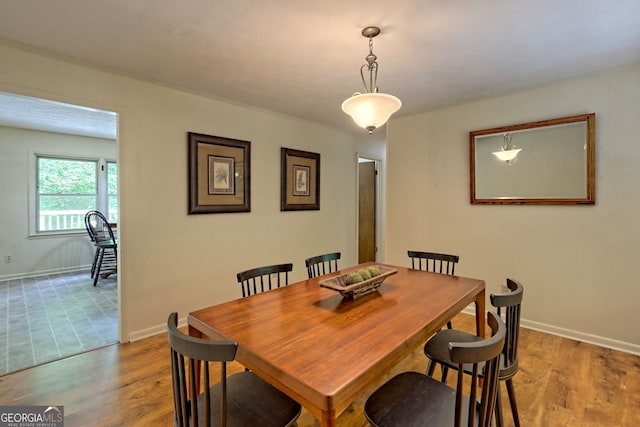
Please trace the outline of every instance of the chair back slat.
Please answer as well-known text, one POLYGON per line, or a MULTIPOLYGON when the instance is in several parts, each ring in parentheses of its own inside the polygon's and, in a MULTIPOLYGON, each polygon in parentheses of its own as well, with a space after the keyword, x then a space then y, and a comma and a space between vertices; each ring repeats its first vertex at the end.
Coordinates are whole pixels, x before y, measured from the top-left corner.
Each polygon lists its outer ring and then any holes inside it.
POLYGON ((414 251, 410 251, 406 252, 411 259, 411 268, 444 274, 453 275, 455 274, 455 267, 459 260, 459 256, 441 253, 414 251))
MULTIPOLYGON (((198 391, 196 388, 197 381, 196 380, 196 373, 195 360, 191 358, 189 361, 189 383, 191 386, 191 396, 198 396, 198 391)), ((192 418, 192 423, 191 423, 193 427, 198 427, 199 423, 199 417, 195 416, 198 412, 198 398, 193 398, 189 400, 191 404, 190 409, 190 413, 194 415, 192 418)), ((204 362, 204 366, 208 366, 208 362, 204 362)), ((184 354, 179 356, 184 358, 184 354)))
POLYGON ((227 364, 235 359, 238 346, 237 342, 226 340, 214 340, 189 336, 177 329, 177 313, 171 313, 166 322, 171 353, 172 385, 174 400, 174 425, 187 427, 203 425, 207 427, 211 425, 219 426, 248 425, 281 427, 294 425, 301 412, 301 405, 250 371, 235 373, 227 377, 227 364), (200 395, 198 388, 198 368, 202 366, 201 376, 203 380, 204 390, 200 395), (216 384, 211 384, 210 371, 215 372, 219 367, 220 377, 216 384))
POLYGON ((94 228, 90 223, 90 218, 94 216, 97 211, 95 210, 90 210, 85 214, 84 219, 85 228, 92 242, 95 242, 96 237, 94 228))
POLYGON ((338 270, 338 261, 341 257, 341 252, 335 252, 316 256, 305 259, 305 265, 307 269, 309 279, 322 275, 334 272, 338 270))
MULTIPOLYGON (((175 424, 179 426, 198 426, 198 398, 189 399, 187 395, 197 396, 196 382, 196 361, 203 361, 203 370, 204 384, 210 384, 210 362, 220 363, 221 375, 220 382, 221 386, 220 405, 220 425, 225 427, 227 414, 226 390, 226 362, 234 360, 237 349, 237 343, 232 341, 214 341, 192 337, 184 334, 177 329, 177 313, 172 313, 169 317, 167 323, 168 336, 171 349, 171 362, 173 390, 174 396, 175 424), (185 359, 188 359, 188 371, 186 367, 185 359)), ((204 416, 203 420, 206 426, 210 426, 211 413, 212 409, 210 405, 211 399, 209 387, 207 385, 204 389, 204 416)))
POLYGON ((520 328, 521 304, 524 290, 522 285, 518 282, 512 279, 507 279, 506 283, 510 292, 502 294, 494 294, 490 295, 491 304, 496 307, 498 315, 504 315, 507 328, 507 334, 502 354, 503 359, 502 364, 502 370, 505 371, 509 370, 515 373, 518 363, 518 356, 517 354, 520 328))
POLYGON ((461 427, 464 417, 462 405, 464 392, 463 385, 463 376, 471 374, 471 383, 469 391, 469 405, 466 409, 467 413, 468 427, 490 427, 497 395, 500 356, 503 348, 507 331, 506 324, 495 314, 490 311, 487 315, 487 321, 492 333, 491 337, 482 341, 458 343, 454 342, 449 343, 449 351, 451 360, 458 365, 457 375, 455 427, 461 427), (481 398, 479 404, 477 398, 477 388, 481 386, 481 398), (469 371, 469 364, 473 365, 469 371), (482 381, 480 386, 480 376, 482 381))
POLYGON ((91 240, 98 244, 116 244, 116 239, 111 226, 104 215, 98 211, 94 210, 88 212, 85 216, 85 226, 90 236, 91 240))
POLYGON ((180 363, 184 363, 184 359, 179 357, 179 356, 172 348, 170 351, 171 368, 172 372, 172 384, 174 396, 179 396, 182 398, 174 398, 174 404, 175 424, 179 427, 183 427, 187 421, 184 418, 186 411, 182 409, 185 408, 187 404, 186 398, 187 392, 182 388, 187 384, 181 378, 185 370, 180 368, 180 363))
POLYGON ((245 297, 273 289, 274 289, 274 282, 271 275, 276 275, 275 286, 277 288, 288 285, 288 273, 292 271, 293 267, 293 263, 287 263, 255 268, 237 273, 237 280, 242 289, 242 296, 245 297))

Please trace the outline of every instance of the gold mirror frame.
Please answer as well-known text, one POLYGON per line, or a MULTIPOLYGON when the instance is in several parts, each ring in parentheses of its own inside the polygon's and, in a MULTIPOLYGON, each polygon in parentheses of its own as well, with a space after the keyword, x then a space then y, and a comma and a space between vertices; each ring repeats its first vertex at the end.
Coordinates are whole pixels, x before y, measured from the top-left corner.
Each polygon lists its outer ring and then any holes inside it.
POLYGON ((514 204, 537 205, 595 205, 595 113, 580 115, 480 130, 470 132, 470 204, 514 204), (573 141, 564 140, 557 132, 572 128, 574 124, 579 126, 580 139, 573 141), (563 193, 563 183, 576 181, 580 187, 579 194, 553 194, 558 186, 558 192, 563 193), (511 148, 519 148, 516 159, 508 160, 499 160, 497 152, 511 148), (498 182, 497 187, 512 187, 507 189, 485 190, 490 182, 498 182), (569 143, 578 147, 568 154, 564 153, 569 143), (526 146, 517 145, 519 141, 526 141, 526 146), (518 186, 526 181, 526 185, 518 186), (497 143, 499 148, 495 149, 497 143))

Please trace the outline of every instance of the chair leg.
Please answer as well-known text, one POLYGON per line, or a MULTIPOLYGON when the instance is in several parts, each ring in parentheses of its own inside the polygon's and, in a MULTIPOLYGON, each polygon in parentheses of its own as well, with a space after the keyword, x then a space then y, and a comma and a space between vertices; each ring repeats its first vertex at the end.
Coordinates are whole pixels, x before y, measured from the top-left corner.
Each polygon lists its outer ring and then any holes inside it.
POLYGON ((519 415, 518 413, 514 389, 512 379, 510 378, 505 381, 508 393, 513 418, 515 427, 520 427, 519 415))
POLYGON ((91 273, 90 277, 93 278, 95 273, 97 262, 99 254, 99 248, 96 247, 91 268, 91 273))
POLYGON ((497 392, 495 408, 495 423, 496 427, 503 427, 504 425, 502 406, 501 391, 500 382, 498 382, 497 387, 497 392))
POLYGON ((442 368, 442 372, 441 381, 444 383, 446 383, 448 372, 449 368, 443 365, 442 368))
POLYGON ((95 287, 97 284, 98 279, 100 274, 100 271, 105 251, 105 249, 101 249, 100 252, 99 258, 97 263, 96 268, 93 286, 95 287))
POLYGON ((432 377, 435 369, 435 364, 433 360, 429 360, 429 363, 427 368, 426 375, 432 377))
POLYGON ((450 321, 447 322, 447 327, 448 329, 452 329, 452 322, 450 321))

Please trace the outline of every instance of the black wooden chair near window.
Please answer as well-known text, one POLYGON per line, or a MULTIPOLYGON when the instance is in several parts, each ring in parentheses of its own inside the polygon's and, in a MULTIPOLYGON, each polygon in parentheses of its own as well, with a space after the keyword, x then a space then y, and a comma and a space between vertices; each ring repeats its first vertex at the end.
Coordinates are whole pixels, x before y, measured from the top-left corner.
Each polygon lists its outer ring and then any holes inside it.
POLYGON ((278 427, 295 425, 302 406, 251 372, 245 371, 234 374, 227 377, 227 363, 235 359, 238 343, 231 341, 218 341, 190 337, 177 329, 177 313, 171 313, 167 321, 168 338, 171 348, 171 364, 174 405, 174 426, 269 426, 278 427), (196 361, 203 361, 204 392, 199 394, 195 388, 196 380, 195 371, 196 361), (210 387, 210 370, 210 366, 218 363, 220 371, 220 382, 210 387), (198 397, 189 400, 189 395, 198 397))
MULTIPOLYGON (((85 228, 89 236, 92 243, 95 246, 96 237, 93 231, 92 227, 89 226, 89 221, 90 215, 94 212, 98 212, 94 210, 90 210, 85 214, 84 219, 85 228)), ((93 278, 94 276, 96 266, 99 255, 99 248, 95 247, 94 256, 92 262, 91 270, 90 273, 90 277, 93 278)))
POLYGON ((471 343, 449 342, 448 347, 450 358, 458 368, 458 375, 455 389, 444 383, 418 372, 405 372, 397 375, 383 385, 367 399, 364 409, 365 415, 373 426, 449 426, 490 427, 496 403, 500 357, 506 334, 506 324, 495 314, 490 311, 487 315, 488 324, 492 332, 491 337, 471 343), (464 380, 463 365, 471 368, 470 382, 464 380), (479 397, 477 389, 482 389, 479 397), (482 382, 479 378, 483 373, 482 382))
POLYGON ((293 267, 291 262, 286 264, 280 264, 255 268, 237 273, 237 280, 242 288, 242 296, 245 297, 279 287, 288 285, 288 273, 292 271, 293 267))
MULTIPOLYGON (((492 306, 496 307, 498 316, 505 315, 507 329, 505 342, 503 347, 499 374, 499 380, 504 381, 506 386, 515 426, 519 427, 520 425, 514 389, 512 380, 518 370, 518 343, 519 339, 521 304, 523 296, 523 285, 512 279, 507 279, 506 283, 510 292, 501 294, 491 294, 490 299, 492 306)), ((434 372, 435 364, 440 364, 443 369, 442 382, 446 381, 446 368, 457 369, 458 367, 450 358, 448 350, 449 342, 466 343, 478 342, 482 339, 472 334, 456 330, 442 330, 437 333, 425 344, 424 351, 429 360, 427 375, 432 376, 434 372)), ((501 395, 500 388, 498 388, 498 399, 496 405, 496 427, 502 427, 503 421, 501 395)), ((470 372, 470 366, 464 365, 465 372, 470 372)))
POLYGON ((104 269, 103 277, 117 272, 117 242, 111 226, 103 214, 95 210, 90 210, 85 216, 85 226, 90 237, 96 249, 94 255, 91 270, 91 276, 94 280, 93 285, 95 287, 104 269))
POLYGON ((338 261, 341 257, 341 252, 335 252, 312 257, 306 259, 305 263, 307 270, 309 279, 322 275, 334 272, 338 270, 338 261))

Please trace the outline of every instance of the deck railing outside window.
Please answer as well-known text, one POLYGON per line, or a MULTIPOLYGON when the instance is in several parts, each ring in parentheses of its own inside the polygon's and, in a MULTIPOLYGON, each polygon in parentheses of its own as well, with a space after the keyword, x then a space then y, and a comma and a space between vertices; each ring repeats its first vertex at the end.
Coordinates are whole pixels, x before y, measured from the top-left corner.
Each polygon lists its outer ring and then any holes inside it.
MULTIPOLYGON (((39 231, 53 231, 85 229, 84 220, 86 211, 82 210, 54 210, 50 211, 41 211, 39 219, 39 231)), ((118 211, 110 211, 107 219, 110 222, 117 222, 118 215, 118 211)))

